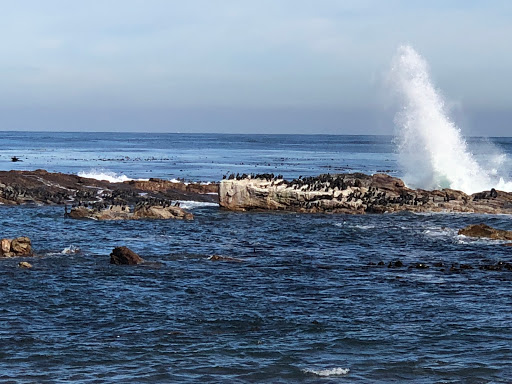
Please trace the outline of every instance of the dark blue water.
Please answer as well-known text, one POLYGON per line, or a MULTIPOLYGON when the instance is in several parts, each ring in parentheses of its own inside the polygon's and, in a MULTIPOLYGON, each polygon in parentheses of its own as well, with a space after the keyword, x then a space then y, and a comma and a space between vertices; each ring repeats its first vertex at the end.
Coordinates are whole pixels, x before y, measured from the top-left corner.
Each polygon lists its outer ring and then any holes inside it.
MULTIPOLYGON (((483 222, 502 229, 512 229, 512 217, 504 216, 436 214, 428 215, 403 214, 358 216, 226 212, 212 206, 194 207, 195 221, 94 222, 66 220, 60 207, 0 207, 2 237, 29 236, 39 256, 30 259, 33 270, 17 269, 18 259, 0 259, 0 382, 31 383, 75 382, 80 383, 128 382, 155 383, 183 382, 328 383, 335 382, 508 383, 512 378, 512 271, 481 271, 478 266, 512 261, 512 249, 496 242, 471 240, 457 235, 457 230, 469 224, 483 222), (117 245, 126 245, 154 264, 132 267, 110 266, 108 253, 117 245), (236 258, 241 262, 208 260, 214 254, 236 258), (471 264, 475 269, 450 271, 450 265, 471 264), (387 263, 399 259, 406 265, 401 268, 387 268, 387 263), (70 246, 81 248, 81 253, 66 254, 61 251, 70 246), (429 269, 408 268, 420 262, 429 264, 429 269), (433 266, 442 261, 446 268, 433 266), (368 265, 384 261, 384 266, 368 265)), ((239 164, 258 164, 271 153, 285 152, 288 159, 279 173, 318 172, 333 159, 352 158, 354 169, 372 169, 394 161, 389 138, 373 137, 307 137, 281 136, 275 148, 268 136, 195 136, 187 150, 187 135, 174 135, 175 148, 167 148, 151 135, 139 136, 129 156, 145 151, 151 156, 160 151, 182 165, 186 163, 181 154, 208 156, 225 159, 211 166, 199 159, 197 168, 182 177, 206 180, 239 164), (316 148, 324 148, 315 158, 316 148)), ((83 160, 48 161, 57 170, 80 170, 106 154, 116 159, 127 145, 120 137, 109 154, 105 147, 114 134, 95 134, 95 145, 83 137, 69 145, 83 160)), ((63 159, 69 152, 60 149, 66 135, 46 133, 33 140, 26 136, 26 166, 38 145, 48 147, 45 158, 63 159)), ((143 177, 144 167, 158 164, 157 160, 110 161, 108 170, 121 171, 132 177, 143 177)), ((159 175, 171 177, 178 175, 168 160, 162 160, 159 175)), ((3 138, 17 154, 16 137, 3 138)), ((12 166, 3 152, 4 167, 12 166)))

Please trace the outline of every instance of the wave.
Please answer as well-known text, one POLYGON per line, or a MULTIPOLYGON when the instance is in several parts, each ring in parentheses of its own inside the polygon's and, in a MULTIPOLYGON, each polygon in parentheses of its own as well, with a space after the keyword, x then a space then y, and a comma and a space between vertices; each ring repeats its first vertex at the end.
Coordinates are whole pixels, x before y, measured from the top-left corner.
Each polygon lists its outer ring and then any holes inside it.
POLYGON ((182 208, 187 209, 191 209, 203 207, 219 207, 219 204, 217 203, 208 202, 194 201, 179 200, 180 206, 182 208))
POLYGON ((432 83, 426 61, 410 46, 400 46, 394 59, 389 80, 399 100, 400 108, 395 117, 396 132, 395 143, 397 147, 399 163, 404 170, 404 181, 413 188, 432 189, 450 188, 472 193, 495 188, 499 190, 512 191, 512 183, 499 176, 499 171, 505 175, 509 174, 506 169, 507 157, 494 148, 487 167, 483 167, 469 150, 460 130, 448 116, 443 98, 432 83))
POLYGON ((336 367, 334 368, 321 370, 305 369, 303 371, 304 373, 309 374, 314 374, 318 376, 326 377, 331 376, 337 376, 349 374, 350 370, 349 368, 344 368, 336 367))
POLYGON ((92 169, 88 171, 80 171, 77 175, 84 178, 89 178, 99 180, 107 181, 111 183, 117 183, 134 180, 146 181, 150 179, 136 179, 130 178, 123 174, 118 174, 114 172, 102 169, 92 169))
POLYGON ((60 253, 63 254, 73 254, 80 253, 81 251, 81 249, 77 246, 71 245, 63 249, 60 253))
POLYGON ((185 185, 194 184, 205 185, 209 185, 213 183, 209 181, 207 182, 194 182, 186 181, 182 179, 173 178, 168 180, 173 183, 180 183, 185 185))

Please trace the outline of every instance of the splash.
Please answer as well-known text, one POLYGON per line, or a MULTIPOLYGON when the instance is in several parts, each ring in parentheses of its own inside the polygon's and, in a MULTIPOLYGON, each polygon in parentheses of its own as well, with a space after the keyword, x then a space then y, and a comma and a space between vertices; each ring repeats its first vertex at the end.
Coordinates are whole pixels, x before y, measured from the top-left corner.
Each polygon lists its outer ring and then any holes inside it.
POLYGON ((400 100, 401 108, 394 118, 397 131, 395 142, 398 149, 399 163, 405 172, 404 181, 413 188, 434 189, 450 188, 472 193, 494 188, 512 192, 512 182, 506 182, 496 174, 496 170, 488 170, 481 166, 469 150, 460 130, 448 116, 443 98, 436 90, 431 82, 427 64, 423 58, 410 46, 400 46, 393 61, 390 78, 400 100))

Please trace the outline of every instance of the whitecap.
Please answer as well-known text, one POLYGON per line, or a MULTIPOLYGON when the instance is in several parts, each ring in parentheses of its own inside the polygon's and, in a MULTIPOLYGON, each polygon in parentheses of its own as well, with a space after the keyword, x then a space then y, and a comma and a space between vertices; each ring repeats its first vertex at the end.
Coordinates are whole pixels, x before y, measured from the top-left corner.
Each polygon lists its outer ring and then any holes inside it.
POLYGON ((357 224, 353 225, 346 222, 342 222, 342 223, 339 222, 334 224, 336 227, 356 229, 367 230, 371 229, 375 229, 376 227, 375 225, 367 224, 369 225, 357 224))
POLYGON ((74 254, 82 252, 80 251, 82 250, 78 247, 73 245, 71 245, 65 248, 61 251, 61 254, 74 254))
POLYGON ((147 181, 150 179, 136 179, 130 178, 123 174, 118 174, 114 172, 102 169, 92 169, 88 171, 81 171, 77 174, 79 177, 88 178, 105 181, 112 183, 118 183, 122 182, 135 180, 142 181, 147 181))
POLYGON ((193 209, 201 207, 217 207, 220 205, 217 203, 209 202, 193 201, 179 200, 180 207, 186 209, 193 209))
POLYGON ((336 376, 345 375, 349 373, 351 369, 347 368, 336 367, 334 368, 318 370, 308 369, 303 369, 303 372, 309 374, 314 374, 318 376, 326 377, 331 376, 336 376))

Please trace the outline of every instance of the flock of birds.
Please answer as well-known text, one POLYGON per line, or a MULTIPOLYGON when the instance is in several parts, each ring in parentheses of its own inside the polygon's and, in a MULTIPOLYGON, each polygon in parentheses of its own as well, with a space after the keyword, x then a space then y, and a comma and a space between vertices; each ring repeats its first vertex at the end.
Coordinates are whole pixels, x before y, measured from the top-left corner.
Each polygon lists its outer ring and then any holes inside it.
POLYGON ((180 206, 180 202, 161 197, 145 196, 135 191, 123 190, 99 191, 95 189, 85 190, 74 190, 64 189, 56 191, 52 191, 44 187, 30 188, 25 188, 18 184, 14 183, 10 185, 0 184, 0 198, 17 203, 36 203, 64 205, 67 213, 68 204, 72 208, 84 207, 98 211, 109 209, 110 210, 119 210, 129 212, 132 208, 136 210, 153 206, 159 206, 165 208, 172 206, 180 206))
POLYGON ((138 193, 133 191, 125 191, 115 190, 113 191, 105 191, 101 193, 99 200, 92 200, 93 196, 87 195, 85 197, 83 191, 77 191, 75 196, 76 200, 71 206, 71 208, 83 207, 97 211, 108 210, 118 210, 127 212, 131 212, 132 206, 134 212, 140 209, 146 209, 150 207, 157 206, 164 208, 170 207, 172 206, 179 207, 180 205, 179 201, 175 201, 168 199, 149 196, 142 196, 138 193))
MULTIPOLYGON (((430 197, 428 193, 412 193, 405 190, 398 193, 383 190, 371 185, 371 179, 368 175, 360 174, 345 175, 325 174, 313 177, 299 177, 290 181, 285 180, 282 175, 275 175, 271 173, 257 174, 242 174, 231 174, 223 179, 232 180, 261 179, 271 183, 270 186, 283 186, 301 192, 317 192, 317 193, 306 196, 304 201, 299 201, 292 203, 306 209, 313 209, 320 206, 320 200, 336 200, 342 203, 358 203, 365 207, 366 211, 374 211, 378 206, 397 205, 404 205, 421 206, 427 204, 431 201, 436 202, 435 197, 430 197), (334 191, 344 191, 350 189, 350 193, 341 193, 335 194, 334 191)), ((453 195, 446 193, 443 199, 444 202, 456 199, 453 195)))

